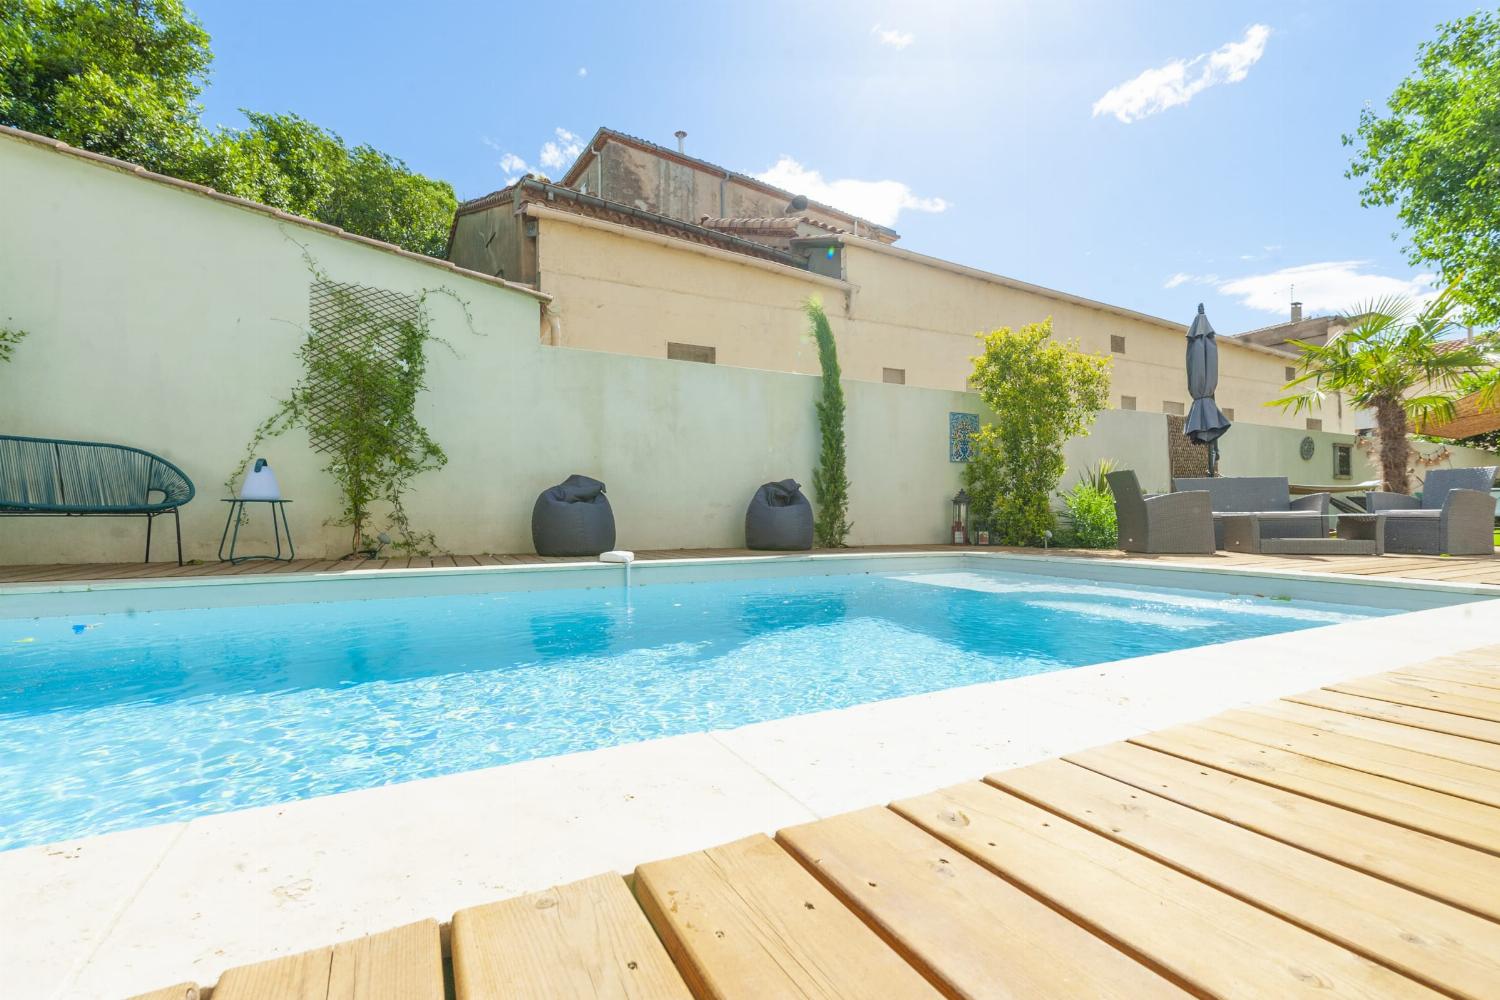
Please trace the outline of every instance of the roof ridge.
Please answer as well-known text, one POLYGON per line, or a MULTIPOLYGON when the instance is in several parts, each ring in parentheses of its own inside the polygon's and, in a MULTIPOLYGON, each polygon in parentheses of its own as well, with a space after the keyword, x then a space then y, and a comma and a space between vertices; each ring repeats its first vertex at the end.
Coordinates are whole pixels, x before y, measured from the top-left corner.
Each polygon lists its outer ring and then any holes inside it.
MULTIPOLYGON (((594 147, 602 136, 613 136, 714 170, 787 198, 806 197, 727 167, 607 126, 599 126, 587 145, 558 183, 567 186, 585 157, 596 153, 594 147)), ((899 238, 899 233, 893 228, 879 224, 856 214, 809 198, 809 205, 828 212, 853 219, 872 230, 887 234, 894 238, 899 238)))

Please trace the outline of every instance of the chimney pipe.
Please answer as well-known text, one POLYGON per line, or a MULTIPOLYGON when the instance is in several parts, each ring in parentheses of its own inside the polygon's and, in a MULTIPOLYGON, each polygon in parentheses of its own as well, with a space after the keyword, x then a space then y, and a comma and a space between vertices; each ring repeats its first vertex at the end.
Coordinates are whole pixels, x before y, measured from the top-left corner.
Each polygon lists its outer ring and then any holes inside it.
POLYGON ((1303 318, 1303 304, 1299 301, 1293 301, 1291 304, 1290 314, 1291 322, 1295 323, 1300 322, 1303 318))
POLYGON ((685 143, 684 141, 687 135, 687 132, 683 130, 678 130, 674 133, 677 140, 678 153, 685 153, 685 143))

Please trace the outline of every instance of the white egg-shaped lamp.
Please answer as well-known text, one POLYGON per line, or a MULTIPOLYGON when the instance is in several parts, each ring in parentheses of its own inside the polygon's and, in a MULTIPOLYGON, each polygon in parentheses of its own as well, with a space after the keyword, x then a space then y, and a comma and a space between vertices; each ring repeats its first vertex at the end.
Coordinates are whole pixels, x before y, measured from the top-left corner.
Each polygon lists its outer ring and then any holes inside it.
POLYGON ((278 481, 268 462, 263 458, 257 458, 251 468, 247 469, 238 497, 243 500, 277 500, 282 499, 278 481))

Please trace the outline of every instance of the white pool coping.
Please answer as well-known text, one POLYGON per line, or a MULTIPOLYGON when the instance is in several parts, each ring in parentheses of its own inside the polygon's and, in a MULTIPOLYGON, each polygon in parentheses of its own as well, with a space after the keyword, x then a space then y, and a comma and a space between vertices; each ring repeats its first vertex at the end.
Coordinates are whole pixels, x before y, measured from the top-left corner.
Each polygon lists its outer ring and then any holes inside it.
MULTIPOLYGON (((224 969, 429 917, 445 921, 458 909, 762 832, 901 797, 1343 679, 1500 643, 1500 588, 1229 568, 1197 569, 1149 562, 981 554, 965 557, 960 566, 1019 569, 1094 580, 1424 609, 1401 614, 964 687, 712 732, 678 736, 0 853, 0 963, 7 997, 122 996, 189 978, 211 984, 224 969), (1372 599, 1352 602, 1350 586, 1372 599)), ((777 572, 806 574, 809 560, 900 560, 903 571, 955 556, 924 554, 788 557, 771 561, 777 572)), ((546 573, 594 568, 554 564, 479 570, 486 580, 569 585, 546 573)), ((138 608, 163 582, 124 581, 83 591, 138 608)), ((747 559, 638 563, 635 571, 661 566, 660 581, 700 577, 705 564, 738 566, 747 559)), ((268 601, 264 580, 242 578, 169 583, 250 588, 223 592, 231 603, 268 601)), ((426 594, 436 581, 476 575, 474 570, 393 571, 426 594)), ((61 594, 76 587, 0 588, 2 598, 61 594)), ((766 576, 764 563, 736 572, 766 576)), ((819 565, 846 573, 855 563, 819 565)))

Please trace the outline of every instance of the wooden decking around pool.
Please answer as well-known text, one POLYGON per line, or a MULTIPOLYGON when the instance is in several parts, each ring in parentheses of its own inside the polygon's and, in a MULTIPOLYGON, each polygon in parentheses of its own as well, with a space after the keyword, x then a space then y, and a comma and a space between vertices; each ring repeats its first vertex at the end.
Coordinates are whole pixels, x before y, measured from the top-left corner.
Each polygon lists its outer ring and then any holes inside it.
MULTIPOLYGON (((212 1000, 428 998, 777 998, 1057 997, 1495 997, 1500 994, 1500 646, 1320 689, 906 799, 639 866, 631 878, 610 874, 459 912, 446 939, 432 920, 224 973, 212 1000)), ((191 997, 186 983, 151 997, 191 997)))
MULTIPOLYGON (((1485 556, 1441 557, 1391 554, 1381 556, 1259 555, 1219 552, 1212 555, 1143 555, 1101 550, 1034 549, 940 545, 888 545, 814 551, 810 554, 950 553, 967 552, 1042 554, 1090 559, 1132 559, 1167 565, 1255 568, 1265 570, 1393 577, 1500 586, 1500 558, 1493 554, 1485 556)), ((532 554, 488 554, 366 559, 271 561, 254 560, 235 565, 217 562, 195 563, 180 567, 172 562, 20 565, 0 566, 0 584, 87 583, 92 581, 238 575, 365 572, 414 568, 452 568, 577 562, 577 559, 543 557, 532 554)), ((637 559, 646 560, 740 557, 784 558, 789 554, 739 549, 638 550, 637 559)))

